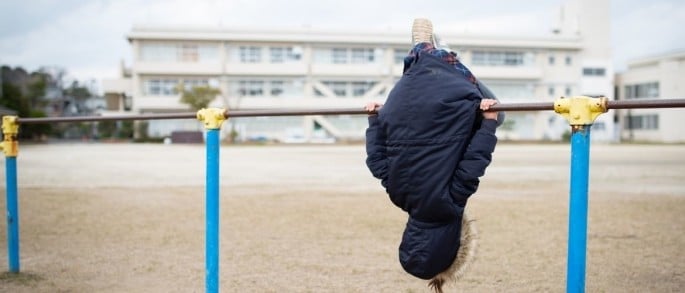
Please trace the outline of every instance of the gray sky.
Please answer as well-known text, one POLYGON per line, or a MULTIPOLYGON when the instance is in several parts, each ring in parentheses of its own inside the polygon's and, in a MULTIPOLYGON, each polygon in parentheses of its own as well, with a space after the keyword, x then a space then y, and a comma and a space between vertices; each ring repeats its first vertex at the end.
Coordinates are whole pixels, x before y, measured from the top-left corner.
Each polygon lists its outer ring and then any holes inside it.
MULTIPOLYGON (((42 66, 62 66, 72 77, 83 80, 117 77, 120 60, 130 64, 131 51, 125 36, 134 24, 157 25, 161 24, 207 26, 240 26, 279 27, 364 28, 406 30, 408 37, 412 20, 417 17, 426 17, 432 20, 436 31, 461 31, 519 35, 549 32, 555 21, 555 16, 563 0, 532 0, 522 1, 488 0, 471 1, 457 0, 389 0, 385 1, 333 0, 295 0, 285 1, 263 0, 63 0, 5 0, 0 3, 0 64, 23 67, 28 70, 35 70, 42 66)), ((616 70, 624 69, 627 60, 660 53, 685 49, 685 0, 612 0, 611 7, 612 48, 616 70)))

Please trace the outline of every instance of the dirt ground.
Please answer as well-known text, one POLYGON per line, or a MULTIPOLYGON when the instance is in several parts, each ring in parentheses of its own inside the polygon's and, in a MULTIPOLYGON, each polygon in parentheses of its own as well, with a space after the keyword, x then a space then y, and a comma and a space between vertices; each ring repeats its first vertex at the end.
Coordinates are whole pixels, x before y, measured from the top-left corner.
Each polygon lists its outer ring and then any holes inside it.
MULTIPOLYGON (((21 256, 21 274, 7 274, 7 240, 0 242, 0 292, 205 292, 205 192, 205 148, 201 145, 106 144, 21 145, 18 161, 21 256)), ((222 292, 429 292, 425 282, 406 274, 398 263, 397 248, 407 215, 391 204, 377 180, 373 179, 364 164, 365 155, 363 145, 329 146, 226 146, 221 149, 221 221, 220 284, 222 292)), ((685 151, 684 145, 591 145, 590 191, 586 286, 587 292, 683 292, 685 288, 685 151)), ((570 146, 566 145, 499 145, 479 191, 467 206, 480 232, 476 259, 462 280, 447 287, 447 292, 564 292, 566 280, 570 146)), ((5 194, 4 168, 0 168, 1 188, 5 194)), ((6 235, 6 223, 1 223, 0 234, 6 235)), ((0 200, 0 208, 5 209, 5 200, 0 200)))

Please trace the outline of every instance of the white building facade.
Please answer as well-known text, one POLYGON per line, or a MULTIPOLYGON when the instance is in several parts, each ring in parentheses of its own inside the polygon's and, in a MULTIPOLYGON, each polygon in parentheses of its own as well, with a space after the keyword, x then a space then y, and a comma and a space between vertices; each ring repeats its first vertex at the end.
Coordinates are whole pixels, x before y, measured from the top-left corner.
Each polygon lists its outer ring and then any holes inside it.
MULTIPOLYGON (((685 98, 685 50, 642 58, 630 61, 625 72, 617 75, 616 84, 619 100, 649 99, 662 99, 685 98)), ((682 109, 670 109, 634 109, 618 110, 621 141, 681 143, 685 142, 685 116, 682 109)))
MULTIPOLYGON (((222 93, 210 106, 232 109, 297 108, 361 108, 369 101, 383 102, 402 73, 403 60, 410 48, 410 31, 342 31, 307 29, 204 28, 198 29, 135 27, 128 36, 134 53, 132 65, 122 79, 105 81, 103 85, 108 96, 108 104, 119 105, 111 110, 129 109, 135 113, 188 112, 188 106, 181 103, 175 88, 181 82, 186 85, 208 85, 220 89, 222 93), (124 108, 125 98, 132 98, 131 105, 124 108)), ((502 103, 517 102, 551 102, 562 96, 591 95, 611 97, 613 72, 611 66, 608 29, 609 1, 593 1, 593 13, 588 15, 577 13, 588 0, 570 1, 562 15, 575 15, 579 17, 562 19, 555 33, 544 36, 492 36, 453 34, 442 35, 459 54, 463 63, 496 94, 502 103)), ((225 133, 235 131, 240 139, 273 139, 285 141, 314 141, 322 139, 362 140, 367 123, 364 116, 308 116, 304 117, 268 117, 231 119, 223 127, 225 133)), ((560 140, 569 129, 568 122, 552 111, 542 112, 507 112, 507 123, 497 131, 500 138, 516 140, 560 140)), ((195 121, 159 121, 149 121, 148 135, 163 137, 176 130, 197 130, 201 125, 195 121)), ((601 115, 593 129, 593 140, 613 141, 616 137, 613 120, 609 115, 601 115)))

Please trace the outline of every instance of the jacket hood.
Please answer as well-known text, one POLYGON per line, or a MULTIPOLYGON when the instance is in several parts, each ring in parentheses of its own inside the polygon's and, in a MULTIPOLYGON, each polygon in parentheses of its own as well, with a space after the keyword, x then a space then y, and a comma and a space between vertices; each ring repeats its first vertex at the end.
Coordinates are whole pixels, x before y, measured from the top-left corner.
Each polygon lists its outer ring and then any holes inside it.
POLYGON ((406 272, 416 277, 427 280, 430 279, 449 268, 456 256, 460 246, 460 240, 462 219, 460 217, 451 222, 441 223, 427 222, 423 222, 410 217, 403 234, 402 241, 399 248, 399 258, 402 266, 406 272))

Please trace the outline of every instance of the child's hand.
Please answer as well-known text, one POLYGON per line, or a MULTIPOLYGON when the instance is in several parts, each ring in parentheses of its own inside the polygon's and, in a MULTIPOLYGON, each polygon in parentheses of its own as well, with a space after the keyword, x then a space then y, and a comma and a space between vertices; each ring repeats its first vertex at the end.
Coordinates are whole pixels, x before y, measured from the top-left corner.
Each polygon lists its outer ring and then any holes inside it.
POLYGON ((490 109, 491 106, 497 104, 498 102, 497 100, 493 99, 482 99, 480 105, 480 109, 484 111, 482 116, 486 119, 488 119, 497 120, 498 114, 498 112, 484 112, 489 109, 490 109))
POLYGON ((368 102, 365 107, 365 110, 370 113, 368 114, 373 114, 372 112, 379 110, 383 105, 383 104, 376 102, 368 102))

